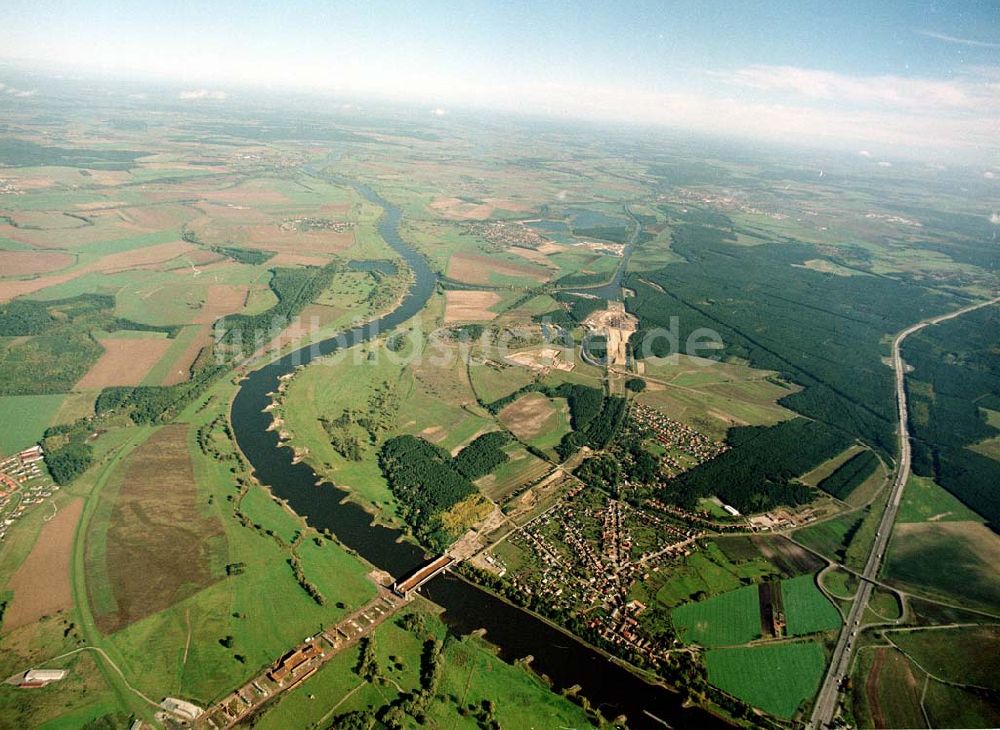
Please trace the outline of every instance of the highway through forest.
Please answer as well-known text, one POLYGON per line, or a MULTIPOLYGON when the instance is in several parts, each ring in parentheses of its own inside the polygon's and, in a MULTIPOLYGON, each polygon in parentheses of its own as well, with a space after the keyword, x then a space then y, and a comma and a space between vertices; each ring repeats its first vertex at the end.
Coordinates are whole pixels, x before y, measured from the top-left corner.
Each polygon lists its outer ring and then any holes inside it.
POLYGON ((990 300, 916 323, 898 333, 893 341, 891 358, 895 376, 898 418, 899 458, 895 479, 870 552, 862 574, 863 579, 835 647, 828 671, 820 688, 808 726, 814 730, 830 726, 836 713, 841 685, 849 675, 854 648, 861 629, 865 611, 874 588, 873 581, 877 579, 910 470, 911 448, 908 430, 907 405, 905 387, 905 365, 901 353, 902 342, 910 335, 924 328, 1000 302, 1000 296, 990 300))

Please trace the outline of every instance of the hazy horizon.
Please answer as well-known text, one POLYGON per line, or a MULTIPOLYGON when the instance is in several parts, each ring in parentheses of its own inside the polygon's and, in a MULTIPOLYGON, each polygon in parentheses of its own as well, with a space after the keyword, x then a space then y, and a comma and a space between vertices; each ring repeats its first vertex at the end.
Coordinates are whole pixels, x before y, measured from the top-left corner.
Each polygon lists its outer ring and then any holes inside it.
MULTIPOLYGON (((980 162, 984 169, 1000 164, 1000 59, 995 7, 985 2, 954 8, 931 4, 887 3, 874 8, 848 3, 832 8, 817 3, 792 9, 773 4, 730 7, 715 3, 690 7, 641 2, 624 7, 548 3, 496 6, 478 2, 455 9, 441 3, 370 3, 358 8, 303 0, 273 8, 257 3, 217 3, 205 8, 180 3, 143 7, 130 2, 15 2, 6 9, 4 60, 30 66, 60 66, 73 73, 156 78, 182 87, 177 99, 194 103, 224 99, 239 87, 282 92, 327 92, 348 98, 365 96, 426 106, 429 113, 444 115, 461 108, 491 109, 535 116, 660 126, 712 134, 850 150, 877 160, 895 155, 980 162)), ((19 86, 0 72, 0 92, 17 100, 39 93, 38 87, 19 86)))

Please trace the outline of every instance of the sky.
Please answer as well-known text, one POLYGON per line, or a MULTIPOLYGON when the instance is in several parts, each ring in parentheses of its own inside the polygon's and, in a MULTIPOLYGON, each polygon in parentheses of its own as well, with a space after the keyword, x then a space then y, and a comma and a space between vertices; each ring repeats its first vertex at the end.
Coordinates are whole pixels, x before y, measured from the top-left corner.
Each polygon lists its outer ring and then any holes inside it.
POLYGON ((318 0, 177 2, 104 0, 5 0, 0 9, 0 58, 60 65, 77 71, 160 77, 190 86, 183 97, 193 103, 220 98, 235 88, 249 86, 275 90, 313 90, 418 102, 440 114, 467 106, 531 114, 657 125, 719 134, 842 146, 877 155, 904 150, 1000 161, 1000 2, 871 2, 711 2, 565 2, 554 0, 471 2, 424 0, 404 2, 318 0))

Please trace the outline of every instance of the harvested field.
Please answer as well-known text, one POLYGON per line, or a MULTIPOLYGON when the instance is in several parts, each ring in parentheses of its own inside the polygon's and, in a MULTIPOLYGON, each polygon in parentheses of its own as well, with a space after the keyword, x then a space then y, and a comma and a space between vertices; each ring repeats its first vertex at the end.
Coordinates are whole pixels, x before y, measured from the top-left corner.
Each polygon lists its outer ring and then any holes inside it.
POLYGON ((121 465, 114 476, 116 489, 97 510, 87 536, 87 578, 88 593, 98 626, 104 633, 111 633, 137 620, 161 611, 214 582, 224 550, 224 532, 217 519, 203 516, 188 449, 187 426, 169 425, 160 429, 121 465))
MULTIPOLYGON (((548 256, 539 249, 531 249, 520 246, 513 246, 506 249, 511 253, 548 268, 559 269, 558 265, 548 258, 548 256)), ((562 247, 558 247, 561 252, 562 247)))
POLYGON ((0 276, 7 277, 17 277, 41 274, 50 272, 65 268, 73 264, 75 259, 72 255, 58 252, 38 251, 0 251, 0 276))
POLYGON ((501 300, 498 293, 490 291, 471 291, 445 290, 446 307, 444 320, 446 324, 464 321, 486 321, 494 319, 497 315, 489 309, 501 300))
POLYGON ((206 300, 192 319, 193 324, 200 325, 197 333, 175 359, 162 382, 163 385, 172 385, 187 380, 192 366, 201 352, 213 343, 213 326, 216 320, 228 314, 239 313, 244 309, 248 298, 249 287, 245 285, 225 285, 220 284, 208 286, 206 300))
POLYGON ((556 410, 551 400, 539 393, 530 393, 523 396, 499 412, 499 420, 521 440, 530 440, 540 435, 553 426, 557 416, 556 410))
POLYGON ((245 285, 234 285, 214 284, 208 287, 206 300, 194 320, 195 323, 207 324, 211 325, 219 318, 228 314, 238 313, 244 308, 247 298, 249 287, 245 285))
POLYGON ((113 273, 135 269, 154 268, 183 254, 198 250, 193 244, 178 240, 171 242, 109 254, 96 261, 67 272, 25 280, 13 280, 0 282, 0 301, 4 301, 72 280, 89 273, 113 273))
POLYGON ((255 179, 227 189, 201 193, 201 197, 211 201, 237 205, 258 204, 286 204, 291 202, 286 195, 270 186, 268 180, 262 179, 255 179))
POLYGON ((450 258, 446 274, 452 279, 472 284, 491 284, 491 274, 508 277, 529 278, 539 282, 548 280, 551 276, 551 272, 535 265, 514 263, 476 254, 460 252, 450 258))
POLYGON ((442 217, 454 220, 484 220, 490 218, 494 210, 494 206, 484 201, 480 203, 465 202, 459 198, 451 197, 437 199, 429 205, 430 210, 442 217))
POLYGON ((82 513, 83 499, 77 498, 59 510, 57 514, 44 525, 31 552, 11 580, 7 588, 15 594, 4 615, 3 628, 8 630, 27 625, 47 616, 72 607, 72 596, 70 568, 76 526, 82 513))
POLYGON ((196 206, 204 214, 189 225, 202 241, 212 245, 240 246, 270 251, 294 257, 308 256, 320 257, 343 252, 355 243, 355 231, 336 232, 331 230, 302 231, 280 228, 281 219, 272 217, 260 211, 245 207, 200 203, 196 206))
POLYGON ((815 572, 824 567, 824 563, 817 557, 792 541, 782 536, 754 535, 750 539, 760 552, 761 555, 773 564, 786 575, 795 576, 815 572))
POLYGON ((99 341, 105 351, 87 373, 76 383, 75 388, 79 390, 96 389, 113 386, 139 385, 150 370, 165 354, 173 341, 163 337, 147 338, 104 339, 99 341))

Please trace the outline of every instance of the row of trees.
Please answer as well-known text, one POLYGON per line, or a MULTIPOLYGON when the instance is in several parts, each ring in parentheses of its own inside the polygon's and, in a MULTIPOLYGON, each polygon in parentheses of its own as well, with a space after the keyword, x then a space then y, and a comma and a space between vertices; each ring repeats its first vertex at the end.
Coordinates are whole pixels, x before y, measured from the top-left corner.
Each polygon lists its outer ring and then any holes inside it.
POLYGON ((112 413, 126 413, 135 424, 163 422, 170 420, 184 407, 203 392, 220 375, 227 370, 223 364, 214 364, 196 371, 189 380, 170 386, 119 386, 106 388, 102 390, 95 402, 95 415, 100 416, 112 413))

